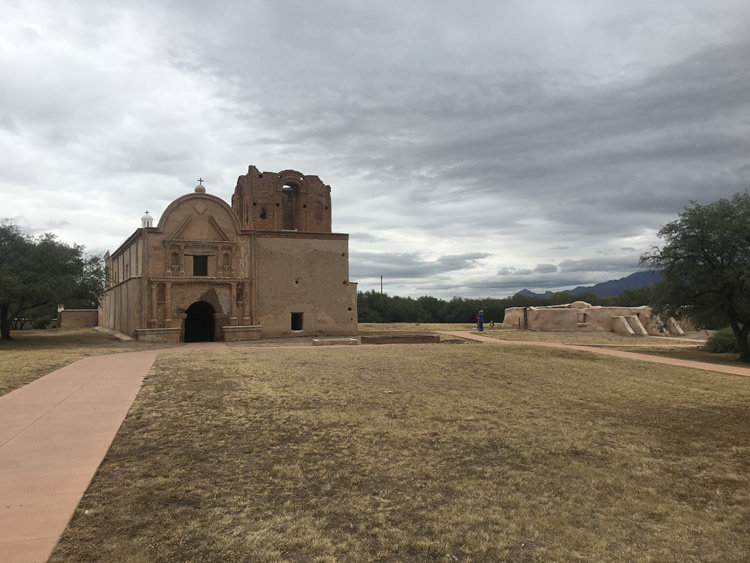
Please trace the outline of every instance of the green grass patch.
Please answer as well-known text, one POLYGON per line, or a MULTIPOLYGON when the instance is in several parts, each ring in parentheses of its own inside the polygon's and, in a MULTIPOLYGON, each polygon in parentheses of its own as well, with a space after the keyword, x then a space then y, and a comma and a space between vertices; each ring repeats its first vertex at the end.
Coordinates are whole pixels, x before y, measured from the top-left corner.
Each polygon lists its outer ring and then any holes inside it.
POLYGON ((53 555, 52 561, 236 561, 367 561, 530 561, 534 560, 653 561, 744 561, 750 551, 750 379, 660 365, 648 365, 576 351, 509 346, 404 345, 317 348, 243 348, 160 356, 53 555))
POLYGON ((704 347, 705 351, 712 353, 738 353, 737 342, 731 327, 727 327, 717 331, 708 338, 704 347))

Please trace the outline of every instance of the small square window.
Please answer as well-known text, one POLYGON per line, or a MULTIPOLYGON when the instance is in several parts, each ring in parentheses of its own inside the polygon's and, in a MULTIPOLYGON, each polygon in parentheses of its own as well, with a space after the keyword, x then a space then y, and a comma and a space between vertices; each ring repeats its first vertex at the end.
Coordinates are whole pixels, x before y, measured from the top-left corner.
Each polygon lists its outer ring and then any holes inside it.
POLYGON ((208 274, 207 268, 208 262, 208 256, 193 256, 193 276, 207 276, 208 274))
POLYGON ((303 331, 303 313, 291 313, 291 331, 303 331))

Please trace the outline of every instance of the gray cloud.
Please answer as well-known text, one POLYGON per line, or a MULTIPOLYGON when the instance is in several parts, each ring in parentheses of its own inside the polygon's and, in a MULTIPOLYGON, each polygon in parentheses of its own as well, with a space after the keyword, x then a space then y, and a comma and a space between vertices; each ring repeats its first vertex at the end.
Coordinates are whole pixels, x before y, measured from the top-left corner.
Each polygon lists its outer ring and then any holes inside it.
POLYGON ((553 264, 538 264, 534 270, 535 273, 543 274, 547 274, 557 272, 558 268, 553 264))
POLYGON ((434 260, 426 260, 418 253, 365 253, 356 251, 350 253, 350 269, 353 276, 357 279, 375 279, 382 275, 391 279, 405 280, 409 279, 443 275, 447 273, 475 268, 480 264, 481 260, 490 256, 486 253, 469 253, 461 255, 452 255, 442 256, 434 260))
POLYGON ((631 256, 608 256, 610 257, 593 258, 578 260, 565 260, 559 263, 559 267, 560 271, 565 273, 580 272, 589 272, 628 271, 632 272, 638 269, 638 258, 631 256))
POLYGON ((586 285, 629 274, 637 268, 637 256, 657 241, 655 233, 691 200, 705 202, 750 188, 750 69, 747 64, 750 5, 741 0, 580 4, 537 0, 522 3, 383 0, 379 2, 214 2, 136 1, 124 6, 106 3, 45 3, 32 1, 7 5, 0 23, 0 149, 4 156, 0 186, 3 215, 22 217, 29 231, 52 228, 64 239, 94 248, 114 248, 135 229, 145 208, 157 217, 172 200, 192 189, 198 177, 206 178, 209 192, 229 200, 237 177, 252 163, 264 170, 294 169, 319 176, 332 186, 334 230, 350 233, 351 277, 364 288, 382 274, 394 280, 391 292, 407 294, 470 295, 586 285))

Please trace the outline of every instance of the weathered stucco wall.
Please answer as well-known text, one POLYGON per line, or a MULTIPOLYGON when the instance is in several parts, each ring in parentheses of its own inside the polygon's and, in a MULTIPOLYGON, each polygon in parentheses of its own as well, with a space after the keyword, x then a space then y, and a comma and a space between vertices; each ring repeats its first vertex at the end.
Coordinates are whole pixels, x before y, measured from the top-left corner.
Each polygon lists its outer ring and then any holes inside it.
POLYGON ((134 330, 140 326, 143 305, 140 300, 142 283, 141 276, 143 269, 143 229, 138 229, 113 253, 105 255, 105 264, 107 272, 107 289, 101 300, 101 309, 99 321, 101 326, 130 335, 134 335, 134 330))
POLYGON ((98 309, 73 309, 69 310, 63 310, 58 312, 59 322, 59 328, 66 329, 77 328, 94 327, 98 325, 99 319, 99 313, 98 309))
POLYGON ((102 299, 102 310, 100 319, 102 326, 134 337, 136 328, 141 328, 138 321, 140 317, 142 308, 139 278, 133 278, 109 288, 102 299))
POLYGON ((357 333, 356 284, 348 280, 348 236, 331 234, 324 238, 320 235, 314 237, 293 233, 258 233, 256 240, 257 291, 256 295, 257 323, 262 325, 262 337, 282 335, 352 335, 357 333), (292 313, 302 314, 302 330, 292 330, 292 313))
POLYGON ((631 326, 637 334, 639 323, 648 334, 657 335, 662 333, 658 324, 651 316, 651 308, 646 306, 638 307, 606 307, 594 306, 580 301, 565 305, 544 307, 518 307, 505 309, 504 328, 525 328, 538 331, 587 332, 607 332, 624 330, 618 317, 624 317, 626 326, 631 326), (628 317, 636 317, 637 321, 628 321, 628 317))

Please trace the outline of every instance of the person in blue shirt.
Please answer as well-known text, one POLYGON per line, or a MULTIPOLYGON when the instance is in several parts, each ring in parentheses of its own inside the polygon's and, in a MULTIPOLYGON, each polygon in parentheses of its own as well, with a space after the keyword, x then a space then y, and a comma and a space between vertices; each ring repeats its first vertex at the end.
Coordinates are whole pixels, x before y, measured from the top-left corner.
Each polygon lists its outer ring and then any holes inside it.
POLYGON ((480 310, 477 316, 478 324, 478 329, 479 331, 483 331, 484 316, 483 310, 480 310))

